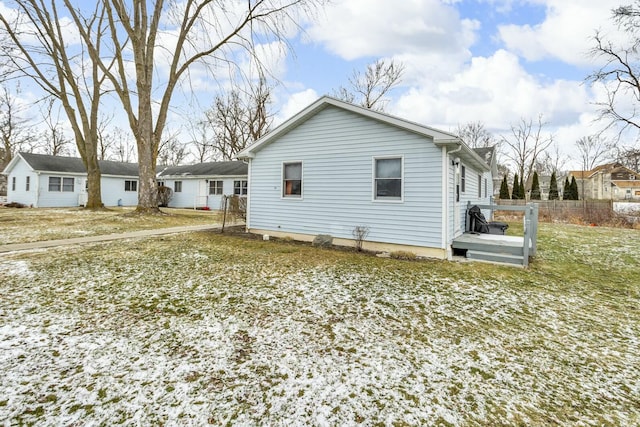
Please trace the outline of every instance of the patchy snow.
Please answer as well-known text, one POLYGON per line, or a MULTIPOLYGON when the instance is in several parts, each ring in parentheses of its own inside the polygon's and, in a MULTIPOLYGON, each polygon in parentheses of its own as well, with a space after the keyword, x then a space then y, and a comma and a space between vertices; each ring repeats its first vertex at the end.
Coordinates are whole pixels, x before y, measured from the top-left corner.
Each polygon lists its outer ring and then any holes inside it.
POLYGON ((149 248, 144 240, 0 256, 0 419, 12 424, 82 425, 318 425, 485 425, 508 424, 635 425, 640 422, 640 321, 638 290, 602 298, 596 286, 590 292, 562 289, 562 278, 540 276, 541 284, 531 284, 532 272, 518 271, 507 281, 475 274, 473 266, 454 266, 464 273, 441 276, 433 265, 363 258, 361 264, 341 258, 328 264, 309 259, 303 265, 271 251, 268 242, 247 254, 236 248, 190 241, 198 236, 164 238, 162 243, 149 248))

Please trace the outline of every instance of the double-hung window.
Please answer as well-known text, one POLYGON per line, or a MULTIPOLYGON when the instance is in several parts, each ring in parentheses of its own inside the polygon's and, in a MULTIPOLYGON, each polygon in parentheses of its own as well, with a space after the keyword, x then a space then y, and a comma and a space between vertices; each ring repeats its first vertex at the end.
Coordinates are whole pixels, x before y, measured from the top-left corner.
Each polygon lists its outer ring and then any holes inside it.
POLYGON ((482 175, 478 174, 478 198, 481 198, 482 196, 482 175))
POLYGON ((403 161, 402 157, 388 157, 384 158, 374 158, 374 200, 402 201, 403 193, 403 161))
POLYGON ((239 196, 246 196, 248 192, 248 181, 246 180, 235 180, 234 183, 234 195, 239 196))
POLYGON ((62 178, 62 191, 65 192, 74 192, 74 188, 75 178, 68 178, 64 177, 66 178, 62 178))
POLYGON ((461 165, 460 185, 460 190, 463 194, 466 190, 466 169, 464 165, 461 165))
POLYGON ((125 191, 128 192, 136 192, 137 190, 137 181, 135 180, 125 180, 125 191))
POLYGON ((302 198, 302 162, 289 162, 287 163, 283 163, 283 183, 282 187, 283 189, 282 196, 289 198, 302 198))
POLYGON ((26 179, 25 187, 25 191, 28 192, 30 191, 30 176, 27 176, 26 179))
POLYGON ((15 191, 16 189, 16 177, 12 177, 12 191, 15 191))
POLYGON ((175 193, 182 192, 182 181, 174 181, 174 191, 175 193))
POLYGON ((221 180, 210 180, 209 183, 209 194, 212 195, 222 195, 223 193, 223 181, 221 180))

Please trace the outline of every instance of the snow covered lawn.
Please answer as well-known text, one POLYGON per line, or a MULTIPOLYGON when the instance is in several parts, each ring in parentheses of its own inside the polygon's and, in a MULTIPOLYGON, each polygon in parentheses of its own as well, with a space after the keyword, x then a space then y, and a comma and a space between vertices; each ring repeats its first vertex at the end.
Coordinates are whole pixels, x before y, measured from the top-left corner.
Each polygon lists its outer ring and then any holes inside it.
POLYGON ((9 425, 319 425, 638 425, 640 414, 640 231, 602 229, 542 224, 538 258, 529 270, 481 264, 383 259, 344 251, 321 250, 286 242, 268 242, 200 233, 1 255, 0 263, 0 420, 9 425))

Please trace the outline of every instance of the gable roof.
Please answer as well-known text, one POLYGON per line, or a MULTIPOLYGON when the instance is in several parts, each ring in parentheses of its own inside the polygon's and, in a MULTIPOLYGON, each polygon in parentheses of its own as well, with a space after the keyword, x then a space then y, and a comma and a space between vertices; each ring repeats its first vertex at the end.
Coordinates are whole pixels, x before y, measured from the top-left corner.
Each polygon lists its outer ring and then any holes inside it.
POLYGON ((488 147, 474 148, 473 150, 489 165, 491 165, 494 159, 496 150, 495 151, 495 146, 490 146, 492 147, 488 147))
POLYGON ((238 159, 252 159, 258 151, 297 127, 316 114, 329 107, 333 107, 352 112, 395 127, 418 134, 433 140, 437 146, 447 146, 453 148, 461 147, 457 155, 482 169, 488 170, 489 166, 481 157, 454 134, 442 131, 397 117, 348 103, 328 96, 323 96, 261 138, 237 154, 238 159))
MULTIPOLYGON (((73 157, 57 156, 29 153, 20 152, 3 171, 6 175, 13 167, 20 157, 35 171, 42 172, 50 172, 80 174, 87 173, 81 158, 73 157)), ((134 177, 138 176, 138 167, 137 163, 129 163, 101 160, 99 160, 99 164, 102 175, 108 175, 134 177)))
POLYGON ((248 171, 248 165, 241 161, 226 161, 222 162, 212 162, 189 165, 158 167, 159 171, 158 177, 178 176, 183 177, 194 176, 240 176, 247 175, 248 171))

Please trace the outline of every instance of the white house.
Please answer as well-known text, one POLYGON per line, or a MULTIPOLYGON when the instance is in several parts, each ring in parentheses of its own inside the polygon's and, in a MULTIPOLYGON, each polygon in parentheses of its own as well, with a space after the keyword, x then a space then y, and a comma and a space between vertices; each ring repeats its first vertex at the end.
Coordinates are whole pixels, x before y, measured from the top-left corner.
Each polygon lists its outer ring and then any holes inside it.
MULTIPOLYGON (((7 201, 16 202, 35 207, 69 207, 83 205, 86 201, 87 176, 85 167, 80 158, 56 156, 27 153, 18 153, 2 172, 8 178, 7 201)), ((108 206, 136 206, 138 198, 138 164, 107 161, 100 161, 102 198, 104 204, 108 206)))
POLYGON ((238 157, 249 162, 249 186, 247 228, 252 232, 309 241, 319 234, 331 234, 336 244, 354 245, 354 229, 359 226, 369 227, 364 247, 373 250, 407 250, 419 255, 443 258, 451 257, 451 241, 465 230, 465 208, 468 201, 487 204, 493 192, 491 168, 481 156, 452 134, 340 101, 324 96, 240 153, 238 157))
POLYGON ((247 172, 247 164, 240 161, 229 161, 225 162, 214 162, 159 168, 158 181, 173 190, 173 196, 168 206, 173 207, 188 207, 195 208, 207 207, 213 210, 221 209, 223 195, 234 195, 245 197, 248 191, 247 172))
MULTIPOLYGON (((77 158, 25 153, 19 153, 7 166, 3 172, 8 178, 7 200, 35 207, 67 207, 80 206, 86 203, 87 174, 81 159, 77 158)), ((158 182, 169 186, 174 192, 170 207, 208 207, 214 210, 220 209, 222 196, 231 195, 246 196, 248 190, 247 179, 247 164, 240 161, 215 162, 181 166, 159 167, 158 182)), ((107 206, 135 206, 138 202, 138 165, 134 163, 126 163, 110 161, 99 161, 101 172, 102 201, 107 206)))

